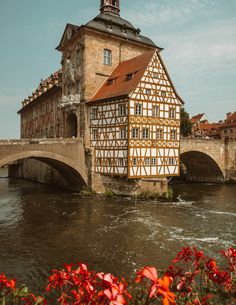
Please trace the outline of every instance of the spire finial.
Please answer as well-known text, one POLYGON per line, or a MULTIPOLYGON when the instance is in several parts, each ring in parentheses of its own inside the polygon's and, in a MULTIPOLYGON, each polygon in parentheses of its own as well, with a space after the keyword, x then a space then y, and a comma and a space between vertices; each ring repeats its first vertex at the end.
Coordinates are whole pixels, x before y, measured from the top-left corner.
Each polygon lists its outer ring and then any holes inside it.
POLYGON ((120 16, 120 0, 101 0, 100 10, 101 14, 108 13, 120 16))

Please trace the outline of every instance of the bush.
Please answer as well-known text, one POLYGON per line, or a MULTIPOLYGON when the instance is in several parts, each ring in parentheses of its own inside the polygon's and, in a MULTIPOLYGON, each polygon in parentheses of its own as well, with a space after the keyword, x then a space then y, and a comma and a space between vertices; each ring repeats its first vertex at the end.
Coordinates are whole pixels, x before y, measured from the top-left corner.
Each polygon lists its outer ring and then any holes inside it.
POLYGON ((106 189, 104 193, 104 196, 107 197, 112 197, 116 196, 114 192, 112 192, 114 191, 110 189, 106 189))
POLYGON ((81 195, 84 196, 92 196, 96 194, 95 192, 90 189, 86 187, 83 187, 83 188, 80 192, 81 195))

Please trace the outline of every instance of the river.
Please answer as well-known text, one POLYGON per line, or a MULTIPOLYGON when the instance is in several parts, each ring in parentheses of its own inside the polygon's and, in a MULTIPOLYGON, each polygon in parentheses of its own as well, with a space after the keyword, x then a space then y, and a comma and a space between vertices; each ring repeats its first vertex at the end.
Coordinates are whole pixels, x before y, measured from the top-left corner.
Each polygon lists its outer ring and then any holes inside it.
POLYGON ((17 278, 20 283, 25 282, 37 293, 41 293, 50 272, 53 268, 61 268, 64 263, 74 263, 80 261, 88 263, 90 268, 99 271, 111 272, 116 275, 133 274, 136 269, 145 265, 153 265, 159 268, 163 268, 169 264, 177 251, 187 245, 195 245, 205 250, 207 254, 216 256, 220 249, 235 245, 236 235, 236 185, 196 184, 181 184, 172 186, 179 199, 171 203, 163 202, 139 202, 125 198, 82 198, 77 194, 53 189, 42 185, 14 179, 0 178, 0 271, 17 278))

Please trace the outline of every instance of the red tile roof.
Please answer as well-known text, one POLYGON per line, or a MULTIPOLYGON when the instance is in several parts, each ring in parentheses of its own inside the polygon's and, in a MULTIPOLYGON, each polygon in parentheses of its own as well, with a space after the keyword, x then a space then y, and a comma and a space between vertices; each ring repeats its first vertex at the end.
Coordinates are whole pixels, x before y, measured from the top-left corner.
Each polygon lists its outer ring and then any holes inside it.
MULTIPOLYGON (((52 74, 47 78, 45 80, 41 80, 41 81, 38 87, 32 94, 32 95, 22 101, 22 108, 26 107, 40 96, 42 95, 54 87, 58 85, 61 80, 61 69, 52 74)), ((20 113, 21 109, 19 112, 20 113)))
POLYGON ((199 125, 199 129, 203 130, 208 131, 215 129, 220 129, 218 128, 222 125, 218 123, 205 124, 207 123, 200 123, 199 125))
POLYGON ((108 99, 116 97, 128 95, 134 91, 137 87, 149 63, 155 52, 153 50, 131 59, 123 62, 119 64, 108 78, 102 85, 92 98, 87 103, 94 102, 100 100, 108 99), (129 81, 126 76, 132 73, 132 77, 129 81), (113 83, 109 85, 109 82, 113 83))
POLYGON ((193 123, 200 121, 204 115, 204 113, 203 113, 201 114, 199 114, 194 116, 189 120, 193 123))

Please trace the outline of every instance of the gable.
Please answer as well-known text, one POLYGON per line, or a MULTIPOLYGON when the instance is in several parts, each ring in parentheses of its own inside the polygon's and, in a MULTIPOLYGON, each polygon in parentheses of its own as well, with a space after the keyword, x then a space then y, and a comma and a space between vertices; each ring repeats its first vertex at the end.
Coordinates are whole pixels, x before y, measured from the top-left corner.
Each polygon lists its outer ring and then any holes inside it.
POLYGON ((72 39, 73 37, 78 31, 80 27, 75 25, 69 24, 66 25, 66 26, 60 42, 59 45, 56 49, 60 51, 63 45, 72 39))
POLYGON ((179 96, 172 82, 165 66, 163 62, 159 53, 155 52, 150 61, 142 77, 140 82, 137 87, 134 91, 131 97, 132 99, 136 99, 145 101, 146 100, 150 102, 156 102, 169 103, 179 105, 184 103, 182 99, 179 96))

